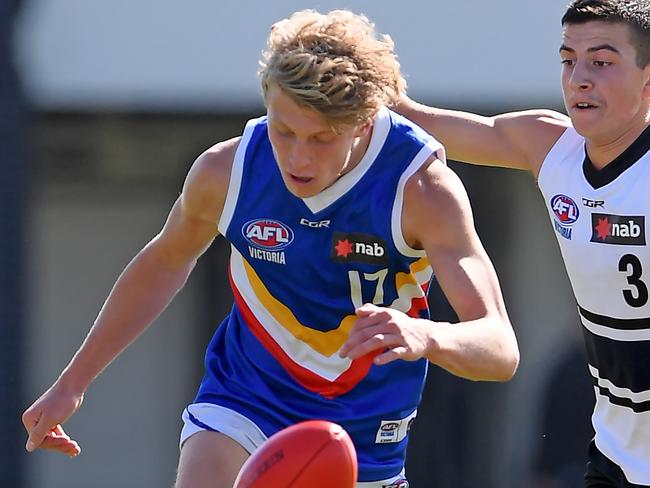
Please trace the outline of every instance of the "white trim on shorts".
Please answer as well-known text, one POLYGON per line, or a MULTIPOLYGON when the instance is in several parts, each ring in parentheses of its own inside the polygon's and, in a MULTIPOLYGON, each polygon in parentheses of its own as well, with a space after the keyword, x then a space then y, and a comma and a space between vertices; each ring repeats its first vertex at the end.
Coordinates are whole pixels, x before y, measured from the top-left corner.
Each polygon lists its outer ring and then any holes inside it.
POLYGON ((194 423, 190 418, 190 414, 202 423, 219 432, 229 437, 241 445, 247 452, 251 453, 255 451, 267 438, 258 426, 246 417, 231 409, 210 403, 195 403, 188 406, 183 412, 182 417, 184 424, 180 437, 180 449, 189 437, 198 432, 208 430, 194 423))
MULTIPOLYGON (((182 415, 184 425, 181 431, 180 437, 179 448, 195 433, 209 430, 196 424, 191 420, 190 415, 210 428, 229 437, 242 446, 247 452, 252 453, 268 438, 256 424, 249 419, 234 410, 221 406, 209 403, 194 403, 185 408, 182 415)), ((370 482, 358 482, 355 488, 382 488, 404 478, 404 470, 400 474, 389 479, 370 482)))

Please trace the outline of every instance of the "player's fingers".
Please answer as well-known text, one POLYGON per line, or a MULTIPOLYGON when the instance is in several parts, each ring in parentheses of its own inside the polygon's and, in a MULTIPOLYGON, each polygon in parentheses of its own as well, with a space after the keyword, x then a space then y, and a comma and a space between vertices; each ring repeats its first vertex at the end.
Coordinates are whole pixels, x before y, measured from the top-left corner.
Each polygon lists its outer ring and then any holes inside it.
POLYGON ((353 324, 348 333, 348 337, 351 337, 363 330, 373 326, 377 324, 375 316, 365 316, 356 319, 353 324))
POLYGON ((58 436, 62 436, 67 438, 70 439, 70 438, 64 430, 61 425, 62 424, 56 424, 51 430, 50 435, 58 436))
POLYGON ((32 452, 41 445, 46 436, 50 433, 53 428, 49 420, 41 415, 31 430, 28 427, 29 436, 26 445, 26 449, 28 452, 32 452))
POLYGON ((58 436, 48 435, 43 440, 39 448, 63 453, 69 456, 73 457, 79 454, 81 450, 77 442, 72 440, 66 436, 58 436))
POLYGON ((340 357, 345 357, 349 351, 381 331, 374 319, 369 317, 365 317, 357 320, 357 323, 351 328, 347 339, 339 351, 340 357))
POLYGON ((367 329, 374 327, 380 324, 381 322, 376 314, 372 314, 374 315, 363 316, 355 320, 355 321, 349 331, 348 337, 352 337, 358 334, 367 334, 367 329))
POLYGON ((373 361, 377 365, 384 365, 389 363, 395 360, 403 358, 407 352, 407 348, 403 346, 398 346, 391 348, 376 356, 373 361))
POLYGON ((44 449, 59 450, 76 443, 69 438, 65 437, 61 437, 48 435, 43 440, 39 448, 44 449))
POLYGON ((354 360, 371 352, 397 345, 398 338, 395 335, 378 332, 367 339, 354 344, 350 344, 348 349, 344 351, 346 356, 350 359, 354 360))
POLYGON ((379 307, 371 303, 366 303, 356 309, 355 312, 356 315, 362 317, 360 316, 365 316, 373 314, 383 310, 382 307, 379 307))
POLYGON ((25 411, 22 416, 22 421, 24 426, 28 433, 30 433, 40 421, 42 414, 42 409, 36 406, 37 405, 33 405, 25 411))
POLYGON ((60 453, 70 457, 74 457, 78 456, 81 452, 80 447, 76 444, 67 444, 63 445, 50 444, 46 445, 39 446, 39 449, 60 453))
POLYGON ((379 307, 372 304, 365 304, 354 311, 358 318, 351 327, 350 334, 352 334, 357 330, 371 325, 380 324, 392 324, 394 321, 391 314, 394 312, 384 307, 379 307))

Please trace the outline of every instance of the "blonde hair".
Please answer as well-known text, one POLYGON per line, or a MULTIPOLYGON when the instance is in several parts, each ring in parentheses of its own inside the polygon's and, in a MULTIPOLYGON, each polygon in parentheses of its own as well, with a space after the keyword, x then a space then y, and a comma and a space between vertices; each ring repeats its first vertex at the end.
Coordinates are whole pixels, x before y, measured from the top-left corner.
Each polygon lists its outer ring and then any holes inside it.
POLYGON ((361 125, 373 117, 380 107, 396 105, 401 92, 406 91, 406 83, 401 74, 392 39, 387 35, 376 36, 374 25, 366 17, 344 10, 335 10, 323 15, 313 10, 302 10, 273 25, 269 36, 267 49, 263 54, 259 71, 264 99, 271 85, 276 85, 299 104, 321 113, 335 129, 361 125))

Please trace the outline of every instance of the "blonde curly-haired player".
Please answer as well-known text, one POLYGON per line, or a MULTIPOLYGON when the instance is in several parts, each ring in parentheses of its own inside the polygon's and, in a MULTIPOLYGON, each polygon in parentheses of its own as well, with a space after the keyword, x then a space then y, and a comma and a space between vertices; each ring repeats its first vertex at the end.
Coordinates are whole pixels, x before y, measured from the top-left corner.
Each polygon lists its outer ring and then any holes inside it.
POLYGON ((220 232, 231 244, 230 279, 236 304, 214 335, 206 353, 205 375, 194 402, 184 411, 177 488, 231 486, 243 462, 268 436, 289 425, 308 419, 325 419, 342 425, 352 437, 359 456, 359 487, 405 486, 404 463, 409 429, 417 411, 428 364, 438 365, 457 375, 478 380, 507 380, 515 373, 519 352, 492 266, 476 234, 466 193, 456 176, 445 166, 442 146, 430 136, 387 108, 395 104, 405 86, 390 38, 377 35, 367 18, 347 11, 299 12, 273 26, 259 76, 268 115, 248 122, 241 137, 215 144, 196 160, 161 232, 139 253, 120 276, 83 345, 51 388, 23 414, 29 435, 27 449, 50 448, 75 456, 80 449, 59 426, 76 411, 90 382, 159 315, 186 280, 198 258, 220 232), (459 325, 429 321, 425 294, 433 271, 461 320, 459 325))

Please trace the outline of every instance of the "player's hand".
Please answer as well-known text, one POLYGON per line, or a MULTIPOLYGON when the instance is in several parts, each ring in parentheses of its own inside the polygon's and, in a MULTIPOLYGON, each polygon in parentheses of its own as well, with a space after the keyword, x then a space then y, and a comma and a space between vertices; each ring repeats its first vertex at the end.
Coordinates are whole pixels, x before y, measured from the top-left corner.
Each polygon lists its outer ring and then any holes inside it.
POLYGON ((358 318, 350 331, 348 338, 339 351, 340 357, 347 357, 353 360, 376 350, 385 350, 374 358, 375 364, 382 365, 386 364, 397 359, 412 361, 424 357, 434 345, 435 341, 432 336, 432 327, 430 321, 410 317, 403 313, 393 309, 381 307, 370 304, 364 304, 355 311, 358 318))
POLYGON ((77 456, 81 451, 79 445, 67 435, 61 426, 81 405, 83 401, 83 394, 77 394, 64 391, 55 384, 25 411, 22 417, 23 424, 29 436, 26 445, 26 451, 31 452, 37 449, 52 450, 73 457, 77 456))

